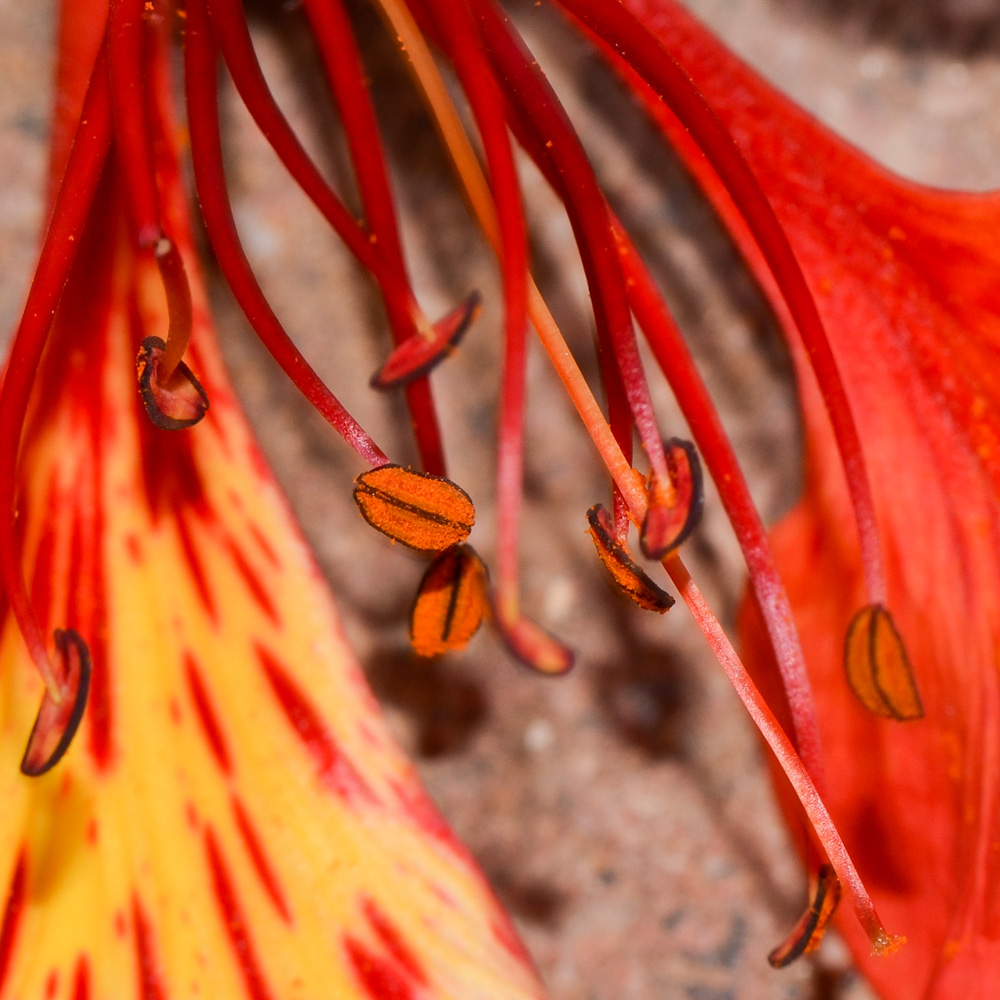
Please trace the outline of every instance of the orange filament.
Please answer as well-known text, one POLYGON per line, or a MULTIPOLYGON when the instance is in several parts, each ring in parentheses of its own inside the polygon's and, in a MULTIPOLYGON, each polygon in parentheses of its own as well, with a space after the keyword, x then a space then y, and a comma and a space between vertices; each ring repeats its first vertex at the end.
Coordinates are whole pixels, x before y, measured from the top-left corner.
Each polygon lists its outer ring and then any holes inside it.
POLYGON ((841 899, 841 886, 831 865, 825 864, 819 868, 814 877, 808 906, 785 941, 768 954, 768 963, 775 968, 785 968, 802 955, 810 953, 818 947, 841 899))
POLYGON ((475 520, 474 505, 465 491, 449 480, 390 463, 357 476, 354 498, 364 518, 370 525, 393 539, 419 551, 438 552, 462 542, 468 537, 475 520))
POLYGON ((599 556, 619 587, 642 608, 663 614, 675 603, 673 597, 653 582, 645 572, 633 559, 625 546, 616 539, 612 518, 604 507, 598 504, 590 508, 587 513, 589 526, 588 531, 594 542, 599 556))
POLYGON ((445 550, 435 559, 422 578, 410 617, 410 639, 413 650, 420 656, 429 657, 464 649, 479 627, 488 610, 487 571, 481 559, 469 545, 457 545, 445 550))
POLYGON ((901 721, 908 721, 923 718, 924 711, 905 647, 888 610, 880 604, 872 604, 865 607, 855 615, 848 628, 845 646, 845 667, 850 687, 863 706, 876 715, 901 721))
POLYGON ((193 312, 191 292, 182 257, 173 241, 162 235, 154 245, 154 255, 160 274, 166 299, 169 322, 165 345, 159 365, 158 377, 161 385, 173 387, 170 383, 181 364, 181 360, 189 342, 193 326, 193 312))

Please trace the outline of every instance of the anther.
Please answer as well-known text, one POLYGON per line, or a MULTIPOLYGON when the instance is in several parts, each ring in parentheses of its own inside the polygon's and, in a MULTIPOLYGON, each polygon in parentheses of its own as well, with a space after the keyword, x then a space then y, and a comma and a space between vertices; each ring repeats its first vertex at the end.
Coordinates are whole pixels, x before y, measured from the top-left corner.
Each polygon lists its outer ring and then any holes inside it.
POLYGON ((848 628, 845 645, 845 668, 850 687, 863 706, 875 714, 900 721, 908 721, 923 718, 924 711, 911 666, 902 640, 887 609, 878 603, 865 607, 855 615, 848 628))
POLYGON ((478 629, 489 608, 486 566, 469 545, 457 545, 449 548, 437 556, 422 578, 410 617, 410 638, 412 647, 418 655, 428 657, 464 649, 478 629))
POLYGON ((73 630, 56 630, 54 634, 57 657, 54 665, 60 690, 58 700, 46 689, 20 765, 22 774, 33 777, 44 774, 57 764, 67 751, 82 719, 89 691, 91 672, 91 661, 88 649, 81 637, 73 630))
POLYGON ((201 420, 209 408, 208 396, 199 381, 184 362, 178 362, 172 375, 167 380, 161 380, 160 371, 166 345, 160 337, 150 336, 143 340, 137 358, 137 372, 140 395, 148 416, 158 428, 169 430, 176 430, 190 427, 201 420))
POLYGON ((372 377, 370 383, 373 388, 389 389, 403 386, 414 380, 427 374, 438 364, 452 353, 481 310, 481 297, 478 292, 473 292, 457 307, 435 323, 413 334, 398 345, 383 365, 372 377))
POLYGON ((677 438, 672 438, 664 443, 665 458, 670 482, 664 482, 655 472, 650 477, 647 512, 640 533, 640 547, 648 559, 661 560, 685 541, 700 519, 704 504, 704 493, 701 466, 697 451, 691 442, 677 438))
POLYGON ((354 498, 362 515, 370 525, 391 538, 418 551, 438 552, 465 541, 475 521, 475 508, 467 493, 450 480, 397 465, 386 464, 359 475, 355 481, 354 498))
POLYGON ((674 598, 656 584, 634 560, 625 545, 616 539, 611 516, 605 508, 598 504, 587 511, 588 531, 594 542, 599 556, 619 587, 642 608, 663 614, 675 603, 674 598))
POLYGON ((786 940, 768 954, 768 963, 775 968, 784 968, 801 956, 815 950, 819 945, 830 921, 839 903, 841 895, 841 886, 831 865, 825 864, 817 870, 808 906, 786 940))

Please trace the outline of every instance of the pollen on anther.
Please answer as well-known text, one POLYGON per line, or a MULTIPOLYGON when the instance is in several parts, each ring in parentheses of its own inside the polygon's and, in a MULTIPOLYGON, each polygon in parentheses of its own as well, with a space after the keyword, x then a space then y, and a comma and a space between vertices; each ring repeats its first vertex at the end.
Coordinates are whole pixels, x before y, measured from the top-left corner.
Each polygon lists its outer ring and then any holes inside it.
POLYGON ((462 542, 468 537, 475 520, 474 505, 465 491, 449 480, 396 465, 384 465, 357 476, 354 498, 367 523, 391 538, 419 551, 438 552, 462 542))
POLYGON ((880 604, 871 604, 859 611, 849 625, 845 645, 845 668, 850 687, 863 706, 877 715, 903 722, 923 718, 924 709, 905 647, 888 610, 880 604))
POLYGON ((486 568, 474 550, 468 545, 452 546, 440 554, 424 574, 410 615, 410 638, 412 647, 418 655, 428 657, 463 649, 478 629, 489 607, 486 568))
POLYGON ((675 603, 673 597, 657 585, 633 559, 624 545, 616 539, 611 516, 603 506, 598 503, 587 511, 588 531, 594 541, 599 557, 619 587, 637 604, 644 609, 663 614, 675 603))

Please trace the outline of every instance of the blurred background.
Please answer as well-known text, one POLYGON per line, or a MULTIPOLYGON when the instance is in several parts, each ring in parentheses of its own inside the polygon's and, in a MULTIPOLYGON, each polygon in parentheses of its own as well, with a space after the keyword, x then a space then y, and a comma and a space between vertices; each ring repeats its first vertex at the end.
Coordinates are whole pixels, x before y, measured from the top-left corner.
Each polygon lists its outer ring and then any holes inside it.
MULTIPOLYGON (((408 609, 425 563, 367 528, 353 508, 350 485, 363 466, 278 373, 209 264, 207 273, 221 337, 237 388, 336 595, 349 635, 399 739, 416 760, 432 794, 515 918, 555 1000, 865 1000, 871 996, 832 935, 815 958, 774 973, 764 956, 789 930, 804 904, 805 882, 774 809, 759 745, 741 707, 682 606, 661 618, 640 611, 611 590, 585 532, 584 512, 609 494, 594 453, 542 352, 534 344, 529 369, 528 446, 522 543, 524 608, 579 653, 574 673, 557 680, 533 676, 513 662, 486 629, 464 654, 433 662, 414 658, 405 638, 408 609)), ((1000 185, 1000 62, 1000 1, 978 0, 686 0, 686 5, 790 95, 890 167, 926 184, 983 189, 1000 185)), ((548 4, 523 0, 507 5, 579 129, 608 195, 652 265, 709 383, 765 517, 771 523, 794 503, 800 474, 797 423, 788 363, 768 311, 714 218, 626 94, 548 4)), ((472 494, 480 514, 472 541, 488 561, 494 548, 494 442, 501 296, 494 266, 467 213, 391 38, 360 0, 351 4, 390 154, 414 285, 428 315, 440 316, 475 287, 485 296, 485 310, 458 353, 434 375, 452 476, 472 494)), ((367 378, 389 351, 389 336, 374 288, 325 229, 226 88, 225 127, 233 200, 247 249, 278 314, 311 362, 396 462, 415 459, 400 399, 373 394, 367 378)), ((53 33, 51 4, 0 0, 0 331, 8 332, 17 320, 37 242, 45 164, 53 33)), ((353 198, 348 161, 295 3, 259 3, 252 7, 261 60, 288 116, 346 198, 353 198)), ((537 279, 588 375, 594 373, 588 300, 569 228, 537 174, 523 166, 537 279)), ((744 585, 739 553, 711 490, 703 523, 684 555, 718 615, 730 625, 744 585)), ((685 434, 666 387, 653 384, 664 434, 685 434)))

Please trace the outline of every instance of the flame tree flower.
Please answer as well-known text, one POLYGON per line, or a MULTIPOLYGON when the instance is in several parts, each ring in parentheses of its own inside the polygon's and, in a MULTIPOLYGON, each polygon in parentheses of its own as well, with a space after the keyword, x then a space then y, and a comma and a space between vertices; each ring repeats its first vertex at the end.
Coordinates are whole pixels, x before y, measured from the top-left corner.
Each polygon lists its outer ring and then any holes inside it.
MULTIPOLYGON (((905 723, 875 690, 853 691, 845 681, 843 635, 865 598, 867 558, 849 524, 852 503, 837 469, 837 446, 801 339, 773 277, 729 193, 706 167, 683 129, 649 90, 637 83, 651 111, 711 197, 776 308, 793 348, 806 427, 807 476, 804 500, 774 535, 778 562, 786 579, 820 707, 818 716, 827 771, 826 799, 892 926, 905 927, 908 947, 896 957, 870 961, 865 939, 850 920, 841 925, 865 971, 882 994, 896 998, 990 997, 1000 955, 995 893, 996 847, 1000 827, 994 747, 997 724, 997 528, 1000 518, 996 271, 1000 256, 997 194, 959 194, 926 189, 894 177, 824 129, 752 73, 670 0, 627 0, 626 5, 689 71, 751 166, 786 232, 812 289, 861 431, 865 464, 870 471, 877 531, 885 541, 888 596, 912 656, 911 669, 925 709, 923 718, 905 723)), ((763 683, 773 673, 758 614, 747 615, 746 634, 763 683)), ((879 641, 870 620, 860 622, 871 644, 879 641)))
MULTIPOLYGON (((0 937, 0 991, 82 997, 132 984, 138 996, 205 991, 215 995, 532 996, 539 987, 508 925, 388 740, 333 622, 309 562, 248 436, 216 357, 188 232, 171 98, 170 40, 180 44, 191 163, 205 228, 222 273, 249 321, 283 369, 364 463, 354 493, 366 521, 431 560, 410 617, 413 646, 428 656, 463 646, 487 616, 518 660, 549 674, 569 669, 573 652, 522 613, 517 542, 523 480, 526 334, 534 326, 610 475, 609 499, 586 516, 600 559, 640 606, 663 613, 674 601, 638 563, 628 536, 635 526, 642 555, 663 564, 768 744, 800 808, 812 897, 800 923, 770 958, 780 966, 816 946, 842 892, 869 948, 891 954, 902 942, 885 928, 851 855, 868 841, 845 844, 826 803, 823 736, 788 597, 771 548, 708 394, 649 274, 606 200, 570 121, 517 30, 492 0, 379 0, 376 6, 405 50, 471 207, 499 261, 505 307, 496 477, 499 509, 495 581, 466 541, 476 516, 470 494, 446 478, 446 456, 427 375, 448 356, 479 313, 475 292, 434 323, 424 316, 410 283, 377 129, 349 22, 338 2, 303 2, 350 148, 364 220, 359 222, 322 176, 273 99, 236 0, 189 0, 183 7, 132 0, 65 0, 60 37, 61 68, 49 227, 0 393, 0 573, 5 594, 3 739, 12 760, 30 730, 21 775, 9 774, 2 842, 9 886, 0 937), (422 467, 396 465, 322 382, 285 332, 249 267, 230 208, 219 138, 216 74, 220 57, 246 107, 288 171, 377 284, 396 346, 370 381, 376 389, 405 395, 422 467), (567 211, 591 294, 604 413, 534 284, 512 137, 533 161, 567 211), (699 452, 720 491, 746 560, 770 662, 756 684, 744 668, 678 554, 702 506, 699 452), (660 430, 638 345, 637 325, 685 414, 698 447, 660 430), (467 102, 483 161, 448 93, 430 43, 451 67, 467 102), (88 919, 99 898, 107 920, 88 919)), ((847 634, 846 667, 853 692, 873 713, 918 720, 937 689, 918 686, 896 623, 898 561, 870 475, 863 405, 852 396, 829 324, 840 317, 819 308, 790 236, 801 235, 768 201, 767 148, 757 176, 658 28, 688 22, 665 0, 635 16, 602 0, 560 0, 559 7, 625 64, 632 88, 681 123, 674 142, 706 158, 705 186, 724 203, 787 320, 815 388, 812 422, 828 421, 823 484, 843 481, 862 580, 833 629, 847 634)), ((946 946, 957 953, 968 921, 958 914, 946 946)))
MULTIPOLYGON (((541 989, 505 915, 469 859, 430 806, 408 761, 391 742, 332 612, 318 573, 243 421, 220 364, 193 253, 167 65, 176 12, 160 14, 127 4, 69 2, 62 9, 58 108, 53 140, 54 205, 40 260, 3 383, 6 528, 0 731, 2 768, 0 994, 5 997, 294 997, 538 996, 541 989), (94 664, 89 703, 68 759, 37 778, 16 770, 41 689, 24 641, 42 636, 35 664, 53 675, 64 706, 75 696, 65 666, 78 667, 85 645, 94 664), (207 416, 191 431, 156 427, 141 405, 166 406, 176 419, 200 405, 188 375, 169 383, 163 355, 146 352, 144 393, 137 391, 136 358, 144 339, 185 337, 184 352, 211 403, 207 416), (44 640, 55 628, 64 637, 55 649, 44 640)), ((34 740, 24 770, 44 770, 51 745, 34 740)), ((41 715, 38 725, 58 733, 61 719, 41 715)))

